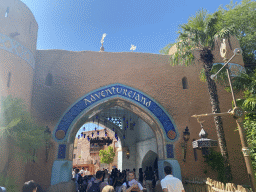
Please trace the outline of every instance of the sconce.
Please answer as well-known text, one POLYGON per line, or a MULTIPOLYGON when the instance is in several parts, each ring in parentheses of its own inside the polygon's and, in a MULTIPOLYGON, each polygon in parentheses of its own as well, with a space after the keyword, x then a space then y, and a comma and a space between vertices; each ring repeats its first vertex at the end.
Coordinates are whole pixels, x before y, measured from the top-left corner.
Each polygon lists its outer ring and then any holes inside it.
POLYGON ((130 156, 130 152, 128 148, 126 151, 126 157, 128 160, 130 156))
POLYGON ((187 147, 187 143, 190 137, 190 133, 187 125, 186 128, 184 132, 183 132, 184 146, 183 144, 184 148, 184 157, 183 161, 186 162, 186 155, 187 147))
POLYGON ((45 129, 44 133, 45 143, 46 141, 45 146, 46 150, 45 152, 46 160, 47 163, 48 159, 50 145, 50 142, 51 132, 48 126, 46 126, 46 131, 45 129))

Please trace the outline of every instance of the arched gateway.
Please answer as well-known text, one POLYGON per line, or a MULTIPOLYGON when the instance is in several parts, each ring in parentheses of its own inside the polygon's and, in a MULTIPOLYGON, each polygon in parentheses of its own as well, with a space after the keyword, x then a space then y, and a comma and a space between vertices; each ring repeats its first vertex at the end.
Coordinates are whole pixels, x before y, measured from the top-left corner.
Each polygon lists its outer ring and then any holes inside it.
POLYGON ((91 117, 99 113, 104 109, 115 106, 119 106, 133 112, 146 122, 152 129, 155 135, 157 145, 158 165, 160 178, 164 178, 163 167, 167 161, 173 168, 173 174, 177 177, 181 179, 181 175, 179 163, 175 158, 173 147, 174 143, 178 140, 179 135, 173 120, 163 108, 161 105, 147 95, 131 87, 119 84, 112 84, 93 91, 76 101, 63 115, 55 128, 53 133, 55 141, 58 143, 57 153, 52 169, 51 184, 53 185, 62 182, 71 180, 72 164, 72 160, 73 144, 76 133, 79 129, 86 121, 90 121, 91 117))

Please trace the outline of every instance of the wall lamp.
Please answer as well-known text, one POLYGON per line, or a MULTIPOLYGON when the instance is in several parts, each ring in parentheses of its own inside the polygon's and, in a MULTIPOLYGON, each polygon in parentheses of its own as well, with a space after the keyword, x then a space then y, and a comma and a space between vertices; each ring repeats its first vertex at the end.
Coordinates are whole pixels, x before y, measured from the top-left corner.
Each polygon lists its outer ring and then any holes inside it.
POLYGON ((130 152, 128 148, 126 151, 126 157, 128 160, 130 156, 130 152))
POLYGON ((183 133, 184 144, 182 146, 184 150, 184 157, 183 161, 186 162, 186 155, 187 147, 187 143, 190 138, 190 133, 188 127, 189 126, 186 126, 185 131, 183 133))

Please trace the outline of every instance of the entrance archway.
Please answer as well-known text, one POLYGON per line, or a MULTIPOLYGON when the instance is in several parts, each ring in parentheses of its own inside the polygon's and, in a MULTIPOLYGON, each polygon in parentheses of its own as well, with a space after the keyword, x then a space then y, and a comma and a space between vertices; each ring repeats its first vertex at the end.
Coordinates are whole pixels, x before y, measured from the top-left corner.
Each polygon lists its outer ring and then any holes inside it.
POLYGON ((180 173, 180 168, 178 162, 173 158, 175 157, 173 147, 174 142, 178 139, 179 135, 174 122, 167 112, 163 108, 161 105, 147 95, 137 90, 127 86, 118 84, 114 84, 96 90, 86 95, 73 104, 65 113, 55 128, 54 133, 53 131, 55 141, 58 143, 57 156, 53 164, 52 170, 51 185, 71 179, 73 143, 74 141, 75 135, 79 128, 86 122, 90 121, 92 117, 101 112, 105 109, 117 106, 121 107, 138 115, 141 119, 147 123, 154 133, 156 139, 157 149, 157 153, 160 162, 161 161, 171 158, 176 164, 175 166, 180 173), (70 175, 64 177, 60 177, 60 173, 70 173, 70 175), (66 171, 62 171, 64 162, 65 166, 66 171))
POLYGON ((158 158, 158 154, 154 152, 151 150, 150 149, 144 157, 142 161, 142 168, 144 172, 147 166, 148 167, 150 166, 154 169, 155 160, 158 158))

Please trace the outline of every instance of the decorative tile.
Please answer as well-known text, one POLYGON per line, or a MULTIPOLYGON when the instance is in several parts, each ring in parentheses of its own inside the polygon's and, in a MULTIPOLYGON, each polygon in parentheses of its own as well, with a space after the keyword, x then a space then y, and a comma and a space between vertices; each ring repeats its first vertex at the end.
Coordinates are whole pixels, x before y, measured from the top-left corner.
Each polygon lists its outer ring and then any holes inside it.
POLYGON ((167 158, 174 158, 173 145, 171 144, 167 144, 166 146, 167 154, 167 158))
POLYGON ((25 47, 21 44, 16 41, 8 36, 0 33, 0 40, 1 44, 0 45, 0 49, 3 49, 16 55, 20 57, 24 60, 27 61, 30 66, 34 69, 35 65, 35 61, 34 57, 32 53, 29 49, 25 47))
POLYGON ((65 159, 66 151, 66 145, 64 144, 60 144, 59 146, 58 155, 58 159, 65 159))

